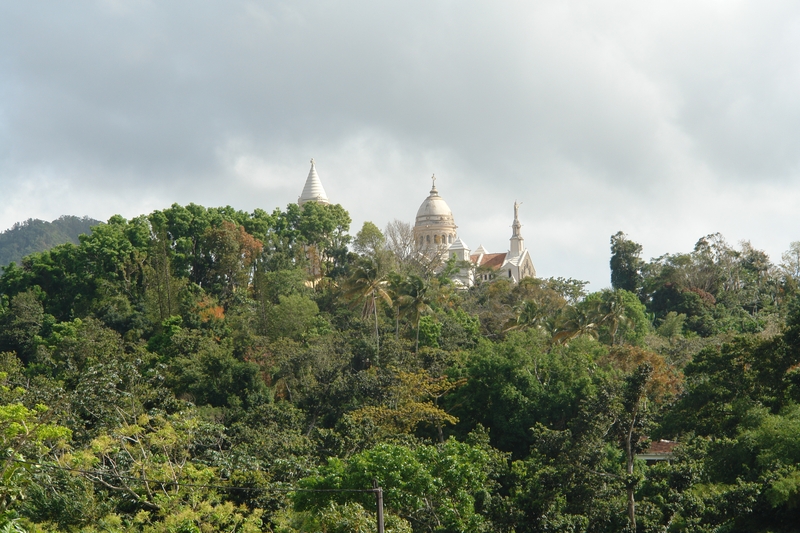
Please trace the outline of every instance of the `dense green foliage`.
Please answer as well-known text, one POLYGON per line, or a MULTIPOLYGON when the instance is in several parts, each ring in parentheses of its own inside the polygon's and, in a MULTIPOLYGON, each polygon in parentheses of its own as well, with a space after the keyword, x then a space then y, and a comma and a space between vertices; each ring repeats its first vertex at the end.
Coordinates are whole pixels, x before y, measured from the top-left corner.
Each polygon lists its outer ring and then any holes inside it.
POLYGON ((368 222, 351 240, 349 214, 341 207, 309 203, 271 212, 178 205, 127 221, 117 215, 74 242, 29 255, 0 275, 0 521, 2 531, 376 532, 374 481, 384 489, 387 532, 619 532, 794 531, 800 494, 800 325, 800 244, 795 243, 777 267, 747 243, 734 250, 717 235, 703 238, 692 252, 642 261, 642 248, 620 232, 611 238, 612 289, 586 294, 584 282, 565 278, 527 279, 516 285, 502 278, 459 290, 435 262, 390 245, 376 226, 368 222), (638 457, 655 438, 679 442, 671 460, 648 465, 638 457))
POLYGON ((44 221, 37 219, 31 219, 16 224, 11 228, 0 233, 0 267, 6 266, 12 262, 20 262, 23 257, 34 253, 46 251, 58 245, 67 243, 78 244, 80 235, 90 233, 92 227, 102 222, 85 217, 67 216, 65 215, 51 222, 44 221))

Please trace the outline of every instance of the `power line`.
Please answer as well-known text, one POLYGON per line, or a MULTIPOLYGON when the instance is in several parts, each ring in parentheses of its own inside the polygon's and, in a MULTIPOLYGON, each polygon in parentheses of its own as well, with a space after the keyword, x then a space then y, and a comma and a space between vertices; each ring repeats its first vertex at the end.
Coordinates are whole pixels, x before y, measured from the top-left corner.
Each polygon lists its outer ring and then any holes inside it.
POLYGON ((13 462, 45 468, 95 476, 112 477, 117 479, 137 482, 142 483, 150 483, 160 485, 172 485, 195 488, 271 492, 349 492, 376 493, 378 489, 373 488, 369 489, 350 489, 346 488, 334 489, 315 489, 299 488, 277 487, 244 487, 220 485, 185 483, 173 480, 156 480, 145 478, 128 476, 96 470, 90 470, 67 467, 56 465, 39 463, 17 459, 11 459, 13 462))

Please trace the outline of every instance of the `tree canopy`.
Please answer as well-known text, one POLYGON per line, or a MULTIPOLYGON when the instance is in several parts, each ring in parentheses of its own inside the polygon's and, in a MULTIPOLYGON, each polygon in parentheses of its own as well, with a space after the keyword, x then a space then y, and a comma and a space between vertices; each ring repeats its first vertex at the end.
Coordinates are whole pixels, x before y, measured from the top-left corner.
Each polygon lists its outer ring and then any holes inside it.
POLYGON ((621 232, 611 237, 611 287, 589 293, 586 282, 562 277, 511 282, 501 276, 463 290, 451 282, 444 267, 414 254, 408 225, 394 220, 384 232, 368 221, 352 239, 345 209, 311 202, 268 212, 176 205, 128 220, 116 215, 75 240, 30 253, 0 274, 0 436, 3 440, 0 479, 0 527, 3 531, 190 532, 207 531, 376 532, 375 481, 383 489, 386 532, 636 532, 793 531, 800 492, 800 410, 800 315, 798 243, 792 243, 778 265, 746 241, 733 248, 718 234, 701 237, 694 249, 644 261, 642 247, 621 232), (664 439, 670 459, 649 464, 641 454, 664 439))

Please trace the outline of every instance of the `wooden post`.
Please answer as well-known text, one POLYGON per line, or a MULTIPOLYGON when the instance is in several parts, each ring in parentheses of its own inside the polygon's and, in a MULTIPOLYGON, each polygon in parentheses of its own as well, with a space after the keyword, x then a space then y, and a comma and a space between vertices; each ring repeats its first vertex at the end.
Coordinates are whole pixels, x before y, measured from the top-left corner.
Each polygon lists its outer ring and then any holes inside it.
POLYGON ((377 509, 377 533, 384 533, 383 503, 383 495, 382 488, 378 484, 377 479, 373 479, 373 489, 375 493, 376 497, 377 509))

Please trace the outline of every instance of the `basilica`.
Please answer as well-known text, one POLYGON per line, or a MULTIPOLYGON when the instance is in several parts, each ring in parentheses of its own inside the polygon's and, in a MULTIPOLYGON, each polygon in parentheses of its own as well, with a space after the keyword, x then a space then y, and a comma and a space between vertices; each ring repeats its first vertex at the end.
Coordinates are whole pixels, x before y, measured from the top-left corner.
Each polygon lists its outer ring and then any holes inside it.
MULTIPOLYGON (((462 286, 469 287, 477 283, 500 277, 506 277, 516 283, 524 278, 537 276, 529 251, 525 246, 521 231, 522 226, 519 220, 519 203, 514 203, 514 216, 508 251, 503 253, 490 253, 481 245, 473 252, 458 235, 453 214, 446 202, 439 194, 435 184, 436 178, 432 176, 432 188, 418 210, 413 228, 415 245, 418 253, 431 257, 439 257, 443 263, 448 259, 453 258, 460 263, 460 267, 453 280, 462 286)), ((302 192, 298 200, 299 206, 312 201, 326 205, 330 203, 321 182, 312 159, 311 167, 302 192)))

